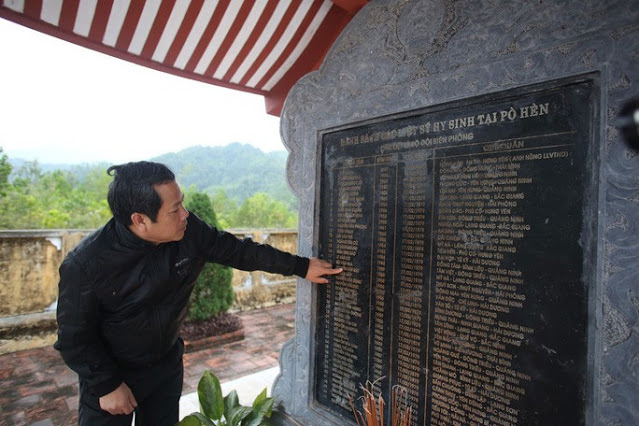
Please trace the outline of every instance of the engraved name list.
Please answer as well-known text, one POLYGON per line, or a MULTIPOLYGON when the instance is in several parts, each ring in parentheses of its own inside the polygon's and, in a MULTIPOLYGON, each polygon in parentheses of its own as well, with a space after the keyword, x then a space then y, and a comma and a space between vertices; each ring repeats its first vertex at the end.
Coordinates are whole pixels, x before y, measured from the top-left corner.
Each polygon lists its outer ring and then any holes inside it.
POLYGON ((584 423, 588 292, 583 279, 584 248, 580 243, 588 197, 592 190, 594 81, 582 79, 515 90, 487 99, 476 99, 323 132, 320 139, 321 164, 317 214, 319 255, 346 269, 329 284, 318 287, 315 350, 315 399, 332 414, 353 420, 350 401, 357 405, 366 381, 390 404, 391 388, 404 387, 415 425, 472 424, 476 425, 551 424, 560 420, 566 424, 584 423))

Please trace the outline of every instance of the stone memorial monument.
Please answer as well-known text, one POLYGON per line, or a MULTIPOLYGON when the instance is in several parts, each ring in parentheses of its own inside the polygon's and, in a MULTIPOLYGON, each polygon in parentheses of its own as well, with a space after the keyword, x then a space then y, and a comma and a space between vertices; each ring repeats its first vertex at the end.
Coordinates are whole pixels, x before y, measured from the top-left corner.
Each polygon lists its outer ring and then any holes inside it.
POLYGON ((301 204, 299 251, 304 255, 318 255, 346 269, 325 287, 300 283, 297 290, 296 337, 282 348, 280 374, 272 390, 278 404, 275 424, 334 425, 356 424, 351 404, 360 409, 364 385, 386 401, 385 424, 389 424, 392 389, 402 388, 415 425, 636 425, 639 417, 639 152, 625 143, 615 124, 624 102, 639 96, 639 1, 528 2, 521 1, 373 0, 359 12, 336 42, 320 69, 299 81, 286 100, 282 116, 282 136, 289 151, 288 178, 301 204))

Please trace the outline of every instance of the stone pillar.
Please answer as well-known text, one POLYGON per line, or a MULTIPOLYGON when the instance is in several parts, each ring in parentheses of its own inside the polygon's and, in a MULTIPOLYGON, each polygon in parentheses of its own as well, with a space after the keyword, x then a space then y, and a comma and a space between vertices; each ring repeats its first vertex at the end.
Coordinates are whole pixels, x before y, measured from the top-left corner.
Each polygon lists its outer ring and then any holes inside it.
MULTIPOLYGON (((639 96, 639 6, 636 1, 530 2, 525 1, 497 2, 462 0, 373 0, 358 13, 335 43, 319 70, 301 79, 289 93, 282 113, 281 134, 289 152, 288 179, 300 202, 299 253, 308 257, 318 253, 319 238, 318 231, 318 178, 322 164, 320 140, 323 133, 379 121, 386 117, 404 117, 417 110, 442 111, 449 105, 476 105, 479 98, 488 103, 492 95, 525 94, 535 85, 554 85, 583 78, 592 83, 593 111, 579 126, 592 126, 595 150, 588 155, 596 181, 584 198, 585 218, 591 226, 582 233, 585 250, 582 281, 587 293, 586 347, 581 360, 586 367, 580 423, 592 425, 639 424, 639 406, 636 402, 639 346, 636 330, 639 325, 639 304, 636 296, 639 271, 639 203, 639 153, 628 147, 615 127, 617 114, 626 100, 639 96)), ((315 359, 318 307, 317 288, 300 279, 297 291, 296 337, 284 346, 281 356, 281 373, 272 390, 280 408, 277 419, 282 424, 342 425, 354 421, 316 402, 315 359)), ((539 377, 533 380, 553 380, 553 377, 539 377)))

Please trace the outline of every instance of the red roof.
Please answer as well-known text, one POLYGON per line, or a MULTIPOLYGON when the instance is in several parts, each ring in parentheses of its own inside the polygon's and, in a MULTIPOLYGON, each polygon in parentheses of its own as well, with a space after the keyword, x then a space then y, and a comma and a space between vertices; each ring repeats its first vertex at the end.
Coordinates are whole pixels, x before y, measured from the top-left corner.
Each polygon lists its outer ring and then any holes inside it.
POLYGON ((318 68, 330 47, 351 18, 369 0, 45 0, 4 0, 0 8, 1 17, 65 40, 151 68, 223 87, 264 95, 267 113, 279 116, 286 95, 293 84, 307 73, 318 68))

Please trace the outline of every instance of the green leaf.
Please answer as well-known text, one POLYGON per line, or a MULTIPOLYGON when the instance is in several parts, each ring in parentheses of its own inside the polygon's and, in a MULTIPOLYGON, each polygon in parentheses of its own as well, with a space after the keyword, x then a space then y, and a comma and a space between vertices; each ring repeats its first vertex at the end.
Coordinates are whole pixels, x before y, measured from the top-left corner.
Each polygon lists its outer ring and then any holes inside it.
POLYGON ((260 426, 264 420, 263 416, 259 416, 253 411, 250 416, 247 417, 245 422, 241 425, 244 426, 260 426))
POLYGON ((265 421, 265 417, 267 418, 271 417, 274 400, 272 397, 262 397, 261 393, 254 402, 254 406, 250 416, 248 416, 246 420, 243 424, 243 426, 256 426, 263 425, 265 421))
POLYGON ((254 406, 254 411, 268 418, 271 416, 274 403, 274 399, 272 397, 268 397, 263 400, 260 404, 255 407, 254 406))
POLYGON ((228 395, 224 397, 225 406, 224 413, 226 419, 230 419, 232 411, 240 405, 239 400, 236 390, 231 390, 228 395))
POLYGON ((196 413, 191 414, 195 416, 200 420, 202 426, 216 426, 214 422, 210 419, 204 416, 203 414, 199 413, 196 412, 196 413))
POLYGON ((222 394, 221 386, 218 378, 210 371, 205 371, 198 384, 198 394, 200 406, 200 411, 208 417, 214 420, 219 420, 222 416, 224 412, 224 400, 222 394))
POLYGON ((176 426, 214 426, 212 421, 203 417, 200 413, 194 413, 187 416, 182 419, 176 426))
POLYGON ((240 425, 243 420, 252 412, 252 407, 238 406, 231 411, 230 416, 227 420, 228 420, 230 426, 236 426, 240 425))
POLYGON ((185 417, 174 426, 201 426, 201 422, 193 415, 190 415, 185 417))
POLYGON ((255 408, 261 404, 263 403, 263 402, 267 397, 267 390, 265 387, 262 392, 256 397, 252 405, 255 408))

